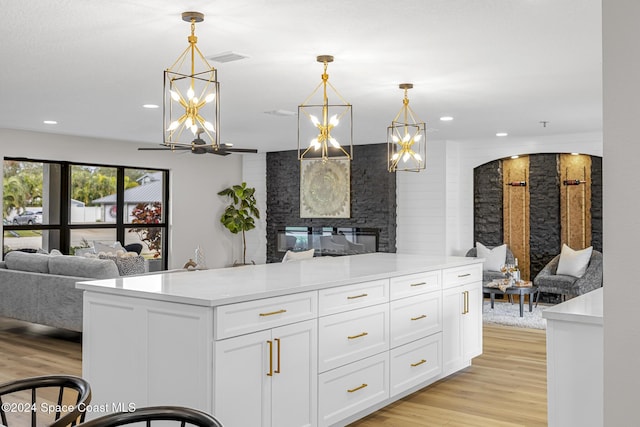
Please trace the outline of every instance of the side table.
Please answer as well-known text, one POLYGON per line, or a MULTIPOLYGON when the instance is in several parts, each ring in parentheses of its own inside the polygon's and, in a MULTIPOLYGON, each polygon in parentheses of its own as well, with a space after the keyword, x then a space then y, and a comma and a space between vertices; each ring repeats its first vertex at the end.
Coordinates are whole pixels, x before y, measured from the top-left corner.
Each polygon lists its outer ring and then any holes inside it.
POLYGON ((510 286, 503 291, 498 288, 483 286, 483 293, 488 293, 490 296, 491 309, 494 309, 495 294, 504 295, 519 295, 519 301, 520 317, 523 317, 524 309, 524 300, 526 295, 529 295, 529 312, 532 312, 533 305, 532 305, 534 297, 537 305, 539 296, 539 290, 537 286, 531 285, 533 286, 510 286))

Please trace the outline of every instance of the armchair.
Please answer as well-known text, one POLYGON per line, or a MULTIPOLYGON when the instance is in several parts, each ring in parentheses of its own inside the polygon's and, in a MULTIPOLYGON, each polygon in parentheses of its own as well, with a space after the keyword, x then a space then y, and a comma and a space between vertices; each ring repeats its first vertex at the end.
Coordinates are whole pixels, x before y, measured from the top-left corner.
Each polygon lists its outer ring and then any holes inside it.
MULTIPOLYGON (((492 281, 498 279, 504 278, 504 274, 502 272, 498 271, 485 270, 483 266, 483 286, 485 286, 492 281)), ((506 249, 506 255, 505 264, 514 264, 515 260, 514 255, 508 246, 506 249)), ((477 248, 473 247, 467 251, 465 257, 477 257, 477 248)))
POLYGON ((602 286, 603 280, 603 272, 602 265, 603 255, 599 252, 593 249, 587 269, 583 276, 578 278, 566 275, 557 275, 556 273, 560 259, 560 255, 555 256, 538 274, 534 279, 534 285, 538 287, 541 292, 556 294, 560 294, 563 298, 571 298, 594 290, 602 286))

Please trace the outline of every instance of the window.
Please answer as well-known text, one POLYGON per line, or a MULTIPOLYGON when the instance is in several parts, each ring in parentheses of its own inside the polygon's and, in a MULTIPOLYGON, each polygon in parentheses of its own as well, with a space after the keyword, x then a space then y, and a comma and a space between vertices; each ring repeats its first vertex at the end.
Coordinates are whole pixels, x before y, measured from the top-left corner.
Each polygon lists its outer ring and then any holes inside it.
POLYGON ((77 250, 91 246, 96 242, 108 244, 118 241, 125 245, 142 247, 141 254, 154 262, 149 266, 152 270, 166 269, 167 228, 166 205, 168 197, 168 171, 131 168, 127 167, 40 161, 8 158, 4 160, 3 225, 3 254, 13 250, 31 251, 59 249, 62 253, 75 254, 77 250))

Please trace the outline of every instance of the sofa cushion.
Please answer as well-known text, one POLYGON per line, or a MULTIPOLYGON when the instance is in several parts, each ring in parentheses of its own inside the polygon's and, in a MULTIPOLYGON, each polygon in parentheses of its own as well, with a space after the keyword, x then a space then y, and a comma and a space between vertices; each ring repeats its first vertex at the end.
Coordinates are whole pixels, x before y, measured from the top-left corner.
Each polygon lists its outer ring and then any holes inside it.
POLYGON ((39 273, 49 273, 49 269, 48 265, 49 261, 49 256, 47 255, 35 253, 27 253, 19 251, 11 251, 5 255, 5 262, 8 269, 39 273))
POLYGON ((55 256, 49 257, 49 272, 52 274, 85 278, 106 279, 119 277, 118 269, 116 265, 113 261, 100 259, 88 258, 73 256, 55 256))

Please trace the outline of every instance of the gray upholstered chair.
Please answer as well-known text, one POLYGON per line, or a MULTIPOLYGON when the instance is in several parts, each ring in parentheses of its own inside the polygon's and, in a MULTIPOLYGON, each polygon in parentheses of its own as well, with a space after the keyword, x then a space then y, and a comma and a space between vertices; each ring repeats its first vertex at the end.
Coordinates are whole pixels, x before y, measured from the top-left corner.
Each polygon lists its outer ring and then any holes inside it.
POLYGON ((603 255, 599 252, 593 249, 587 270, 581 278, 565 275, 557 275, 556 273, 560 259, 560 255, 555 256, 537 275, 534 279, 533 283, 542 292, 555 294, 559 294, 563 299, 570 298, 586 293, 601 287, 603 282, 603 255))
MULTIPOLYGON (((499 271, 483 270, 483 286, 484 286, 495 279, 501 279, 505 278, 504 274, 499 271)), ((511 250, 507 246, 506 251, 506 255, 505 264, 514 264, 515 260, 514 256, 511 250)), ((477 249, 478 248, 474 247, 468 250, 465 256, 470 257, 477 257, 477 249)), ((493 249, 493 247, 488 247, 489 249, 493 249)))

